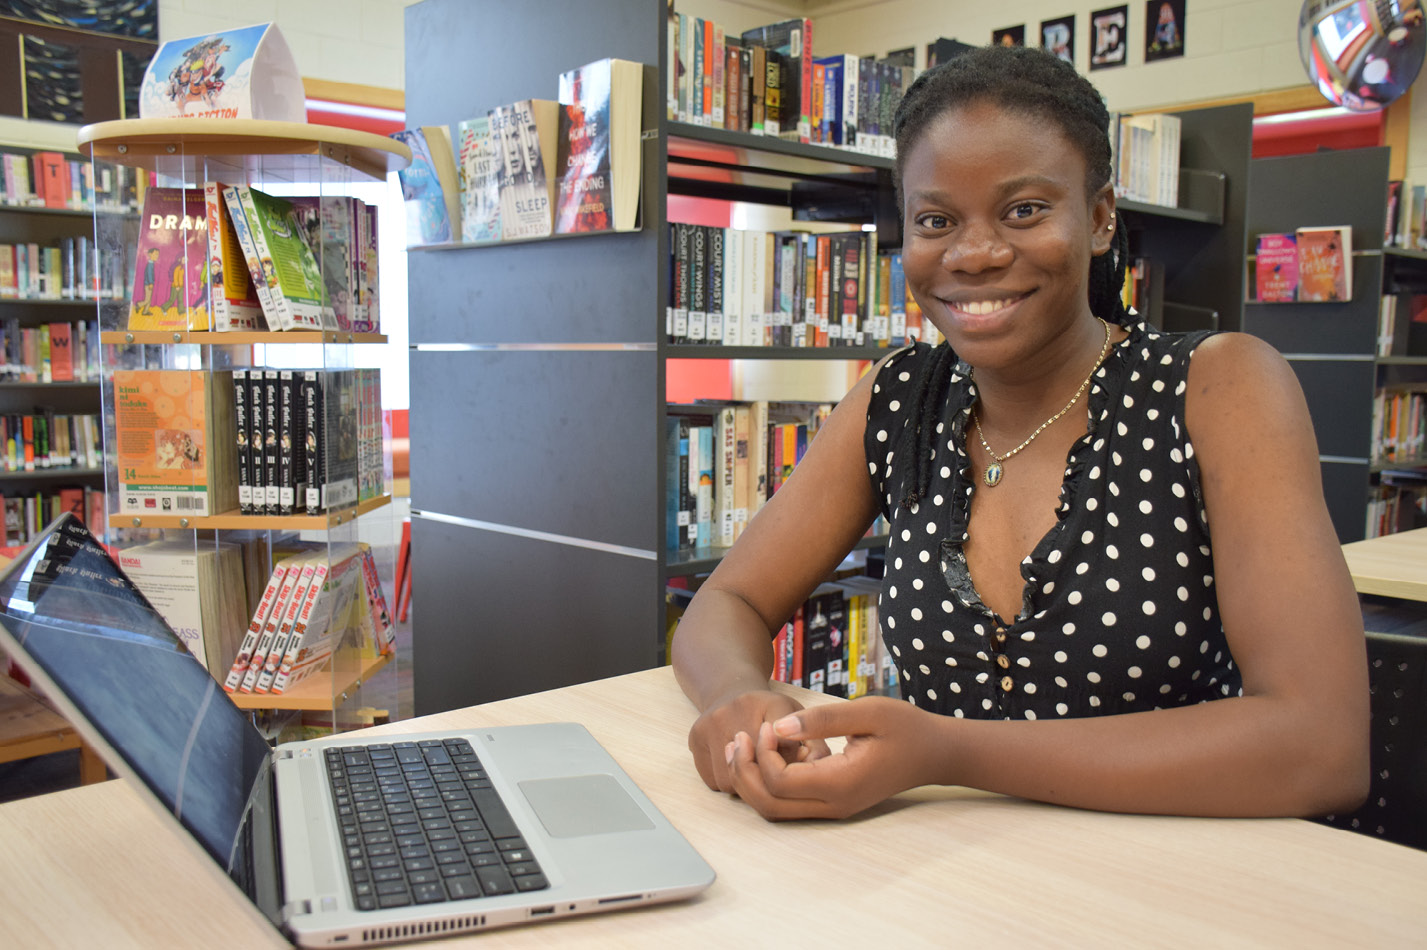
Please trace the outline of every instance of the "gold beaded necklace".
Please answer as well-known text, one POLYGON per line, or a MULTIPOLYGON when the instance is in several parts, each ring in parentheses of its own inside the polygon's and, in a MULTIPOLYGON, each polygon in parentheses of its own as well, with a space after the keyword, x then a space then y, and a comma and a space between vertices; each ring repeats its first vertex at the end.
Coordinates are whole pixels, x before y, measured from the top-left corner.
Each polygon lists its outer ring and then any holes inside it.
MULTIPOLYGON (((1004 455, 998 455, 991 449, 984 436, 975 408, 972 409, 972 419, 981 444, 993 460, 984 473, 983 480, 988 487, 994 487, 1002 479, 1004 462, 1024 449, 1043 431, 1058 420, 1076 404, 1108 354, 1111 344, 1111 327, 1103 318, 1098 318, 1105 328, 1105 340, 1099 355, 1087 376, 1077 389, 1069 402, 1060 410, 1035 429, 1023 442, 1004 455)), ((971 376, 974 382, 974 370, 971 376)))

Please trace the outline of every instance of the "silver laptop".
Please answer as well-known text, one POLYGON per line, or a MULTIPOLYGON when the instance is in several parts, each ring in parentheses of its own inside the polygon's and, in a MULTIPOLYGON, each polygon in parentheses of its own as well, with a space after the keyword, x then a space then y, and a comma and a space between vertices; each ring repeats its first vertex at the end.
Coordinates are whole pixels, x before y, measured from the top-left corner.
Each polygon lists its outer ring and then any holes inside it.
POLYGON ((570 722, 381 737, 343 736, 271 747, 78 520, 64 514, 0 574, 0 647, 10 654, 113 769, 144 790, 288 937, 304 947, 347 946, 393 942, 685 898, 711 885, 715 873, 584 728, 570 722))

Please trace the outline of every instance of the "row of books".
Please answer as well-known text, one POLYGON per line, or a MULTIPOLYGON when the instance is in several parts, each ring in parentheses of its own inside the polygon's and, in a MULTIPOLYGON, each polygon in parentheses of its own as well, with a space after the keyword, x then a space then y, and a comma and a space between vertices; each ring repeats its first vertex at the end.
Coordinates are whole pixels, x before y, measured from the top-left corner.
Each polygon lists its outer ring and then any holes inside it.
POLYGON ((101 467, 103 458, 102 429, 98 415, 58 413, 46 407, 30 413, 0 413, 0 471, 13 472, 71 468, 94 469, 101 467))
POLYGON ((670 405, 666 422, 666 546, 670 552, 731 546, 749 521, 791 474, 832 407, 826 404, 755 401, 750 403, 670 405))
POLYGON ((1260 302, 1327 302, 1351 300, 1353 291, 1352 272, 1352 231, 1350 226, 1299 227, 1294 233, 1265 233, 1258 235, 1254 265, 1253 300, 1260 302))
POLYGON ((882 639, 877 606, 880 582, 867 576, 854 576, 819 586, 782 628, 774 639, 774 680, 849 699, 874 694, 898 695, 895 664, 882 639))
POLYGON ((51 246, 37 243, 0 244, 0 298, 30 300, 99 300, 120 299, 123 295, 125 267, 116 255, 101 259, 88 236, 64 237, 51 246))
POLYGON ((99 358, 100 349, 98 321, 54 322, 31 327, 21 327, 17 317, 8 317, 0 325, 0 381, 47 383, 73 381, 97 381, 100 375, 99 358))
POLYGON ((1427 388, 1418 383, 1416 388, 1409 387, 1378 390, 1373 399, 1371 457, 1377 462, 1410 462, 1422 465, 1427 459, 1427 388))
POLYGON ((201 516, 238 511, 244 514, 318 514, 355 505, 386 490, 379 369, 308 370, 240 369, 228 371, 116 370, 114 374, 115 451, 120 491, 118 510, 126 514, 175 514, 201 516))
POLYGON ((1110 125, 1112 156, 1116 197, 1169 207, 1178 207, 1181 140, 1181 120, 1177 115, 1161 113, 1127 114, 1112 113, 1110 125))
POLYGON ((66 512, 72 512, 84 522, 95 536, 103 540, 106 523, 105 493, 99 489, 77 486, 67 486, 62 488, 22 493, 6 492, 2 495, 4 518, 4 546, 9 549, 18 549, 30 543, 53 520, 66 512))
POLYGON ((838 146, 876 155, 892 156, 892 117, 917 73, 909 67, 846 54, 815 56, 811 18, 787 19, 732 35, 715 21, 670 10, 667 31, 667 117, 672 120, 803 142, 838 146))
POLYGON ((352 197, 278 197, 247 186, 207 182, 200 188, 150 187, 145 194, 129 301, 129 330, 334 330, 356 332, 379 332, 376 208, 352 197))
POLYGON ((501 106, 457 124, 454 150, 450 130, 444 126, 429 126, 393 134, 413 150, 413 164, 400 173, 406 206, 408 243, 414 245, 456 241, 479 242, 536 238, 559 234, 634 230, 637 226, 640 185, 643 66, 627 60, 603 59, 559 74, 558 99, 532 98, 501 106))
POLYGON ((394 650, 392 618, 381 588, 371 550, 365 543, 335 545, 287 557, 276 563, 223 679, 225 691, 279 694, 325 666, 350 629, 360 629, 359 642, 384 655, 394 650))
POLYGON ((0 170, 3 174, 3 203, 12 206, 89 211, 132 211, 138 207, 149 180, 149 171, 125 166, 99 165, 55 151, 40 151, 28 154, 0 151, 0 170))
POLYGON ((1370 489, 1366 513, 1365 538, 1373 538, 1408 530, 1427 527, 1427 472, 1383 472, 1380 483, 1370 489))
POLYGON ((766 232, 670 223, 670 303, 666 313, 667 341, 673 343, 749 346, 833 347, 842 346, 899 346, 918 340, 939 343, 940 336, 907 290, 900 253, 878 254, 875 232, 854 231, 819 234, 798 231, 766 232))

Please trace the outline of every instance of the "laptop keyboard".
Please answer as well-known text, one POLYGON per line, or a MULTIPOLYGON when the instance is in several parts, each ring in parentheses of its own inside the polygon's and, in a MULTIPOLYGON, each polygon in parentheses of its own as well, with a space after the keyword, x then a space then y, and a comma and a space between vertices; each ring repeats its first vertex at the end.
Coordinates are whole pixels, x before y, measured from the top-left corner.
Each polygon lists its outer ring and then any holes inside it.
POLYGON ((328 748, 324 755, 343 842, 356 907, 362 911, 548 889, 549 883, 482 767, 468 740, 456 738, 328 748))

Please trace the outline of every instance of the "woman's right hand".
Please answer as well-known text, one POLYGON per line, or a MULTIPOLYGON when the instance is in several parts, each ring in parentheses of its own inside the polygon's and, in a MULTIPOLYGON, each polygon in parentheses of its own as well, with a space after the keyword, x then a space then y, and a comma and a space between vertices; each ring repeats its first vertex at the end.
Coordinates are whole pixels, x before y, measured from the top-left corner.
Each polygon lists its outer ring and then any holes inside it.
MULTIPOLYGON (((802 709, 802 705, 789 697, 771 690, 749 690, 731 694, 713 703, 695 722, 689 734, 689 745, 699 774, 711 789, 733 793, 733 782, 728 753, 734 738, 740 732, 757 736, 762 722, 772 722, 802 709)), ((787 762, 810 761, 830 754, 824 740, 816 739, 808 742, 780 741, 779 750, 787 762)))

